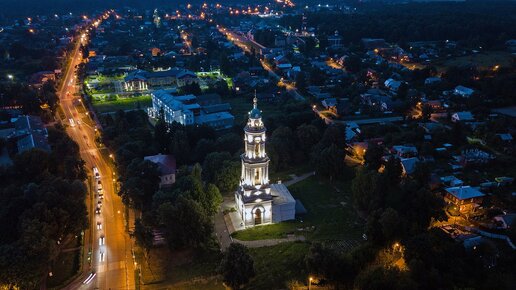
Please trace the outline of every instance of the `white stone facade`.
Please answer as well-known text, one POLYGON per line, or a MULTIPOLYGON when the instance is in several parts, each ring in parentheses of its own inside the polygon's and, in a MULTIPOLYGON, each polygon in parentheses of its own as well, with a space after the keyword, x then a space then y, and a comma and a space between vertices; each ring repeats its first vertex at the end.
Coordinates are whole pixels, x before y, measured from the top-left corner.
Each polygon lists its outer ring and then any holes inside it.
POLYGON ((291 208, 295 207, 295 202, 285 186, 281 194, 286 194, 291 197, 286 199, 275 195, 269 182, 269 163, 270 161, 265 149, 266 139, 266 129, 262 121, 261 111, 257 107, 257 100, 255 96, 253 109, 249 114, 249 118, 246 126, 244 129, 244 143, 245 151, 241 156, 242 167, 240 184, 238 189, 235 193, 235 198, 237 210, 243 222, 245 227, 278 222, 295 218, 295 211, 291 211, 286 215, 280 215, 276 218, 273 217, 274 209, 274 200, 277 199, 279 203, 278 206, 285 207, 285 202, 287 199, 291 208))

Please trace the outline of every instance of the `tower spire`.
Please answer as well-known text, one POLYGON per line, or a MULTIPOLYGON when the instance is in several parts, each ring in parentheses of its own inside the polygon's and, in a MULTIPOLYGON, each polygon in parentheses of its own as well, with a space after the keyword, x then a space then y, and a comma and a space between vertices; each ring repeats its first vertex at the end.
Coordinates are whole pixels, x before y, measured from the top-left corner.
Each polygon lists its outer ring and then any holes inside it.
POLYGON ((258 102, 257 98, 256 89, 255 91, 253 101, 253 108, 256 109, 257 109, 257 100, 258 102))

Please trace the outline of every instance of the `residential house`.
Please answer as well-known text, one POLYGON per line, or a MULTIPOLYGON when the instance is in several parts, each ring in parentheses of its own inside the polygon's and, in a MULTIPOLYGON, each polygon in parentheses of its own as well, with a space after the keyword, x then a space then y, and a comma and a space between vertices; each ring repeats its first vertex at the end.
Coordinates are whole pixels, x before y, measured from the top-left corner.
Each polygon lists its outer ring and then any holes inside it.
POLYGON ((460 86, 455 87, 454 92, 454 94, 458 95, 462 97, 467 98, 471 97, 475 91, 473 89, 459 85, 460 86))
POLYGON ((460 212, 465 213, 469 213, 474 212, 476 208, 482 204, 485 194, 483 193, 477 188, 469 186, 457 186, 455 187, 451 187, 445 188, 445 201, 457 207, 460 212))
POLYGON ((474 118, 471 112, 467 111, 462 111, 464 112, 458 112, 454 113, 451 117, 451 121, 454 122, 460 122, 473 121, 474 119, 474 118))
POLYGON ((336 113, 336 110, 337 102, 336 98, 327 98, 322 101, 322 104, 326 110, 328 110, 332 111, 336 113))
POLYGON ((385 87, 389 89, 389 90, 393 92, 397 92, 402 83, 401 81, 397 81, 391 78, 388 78, 384 83, 385 87))
POLYGON ((166 187, 170 186, 175 183, 176 179, 176 161, 173 155, 167 155, 157 154, 159 155, 148 156, 144 157, 144 160, 150 161, 158 166, 160 177, 160 185, 159 183, 160 188, 166 187))
POLYGON ((419 159, 416 157, 412 157, 408 158, 401 158, 400 161, 402 168, 403 174, 406 175, 410 175, 414 173, 418 162, 419 162, 419 159))
POLYGON ((298 74, 299 75, 301 72, 301 68, 299 66, 295 66, 293 67, 287 71, 287 77, 293 80, 295 80, 298 74))
POLYGON ((425 79, 424 84, 427 85, 433 85, 441 82, 442 81, 440 77, 429 77, 425 79))
POLYGON ((354 122, 346 122, 346 141, 349 142, 355 140, 355 139, 361 132, 358 124, 354 122))
POLYGON ((505 133, 501 134, 496 134, 497 137, 503 142, 507 143, 511 143, 513 140, 513 138, 511 134, 509 133, 505 133))
POLYGON ((514 223, 514 222, 516 219, 516 213, 510 213, 512 214, 507 214, 495 216, 493 219, 497 226, 497 228, 502 229, 507 229, 511 228, 514 223))
POLYGON ((292 68, 292 64, 290 62, 285 56, 281 55, 274 57, 274 62, 277 68, 281 70, 288 70, 292 68))
POLYGON ((463 181, 452 175, 448 176, 445 176, 440 178, 441 183, 442 183, 448 186, 454 187, 458 186, 462 186, 464 183, 463 181))
POLYGON ((494 159, 494 156, 486 152, 476 148, 472 148, 474 149, 468 149, 462 150, 459 160, 463 165, 476 164, 484 164, 494 159))
POLYGON ((441 111, 444 108, 441 100, 425 100, 421 102, 422 106, 429 106, 431 109, 432 107, 433 112, 441 111))
POLYGON ((406 158, 417 157, 418 153, 418 151, 416 147, 414 146, 398 145, 394 145, 396 146, 393 146, 391 152, 392 152, 396 155, 401 158, 406 158))
POLYGON ((25 115, 26 116, 21 116, 15 119, 14 124, 14 134, 11 135, 11 137, 16 139, 17 148, 18 154, 32 149, 38 149, 46 151, 51 151, 50 145, 48 143, 48 133, 40 117, 35 116, 31 116, 25 115))

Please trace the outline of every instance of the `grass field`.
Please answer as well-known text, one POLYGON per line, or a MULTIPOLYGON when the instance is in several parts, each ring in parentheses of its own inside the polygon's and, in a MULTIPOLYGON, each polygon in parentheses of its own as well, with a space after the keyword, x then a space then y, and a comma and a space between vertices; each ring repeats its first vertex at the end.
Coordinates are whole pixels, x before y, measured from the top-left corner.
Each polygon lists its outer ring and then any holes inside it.
POLYGON ((289 188, 294 198, 300 199, 307 210, 307 214, 294 221, 256 227, 233 233, 233 237, 242 240, 254 240, 276 238, 282 238, 290 234, 304 235, 308 240, 356 240, 361 237, 363 229, 363 222, 357 217, 351 201, 350 182, 337 182, 331 183, 326 180, 321 180, 314 176, 291 186, 289 188))
POLYGON ((506 66, 510 66, 512 61, 513 56, 508 52, 500 51, 492 51, 490 52, 483 52, 460 57, 457 57, 441 61, 436 61, 435 64, 439 71, 444 71, 447 67, 454 66, 459 66, 472 65, 476 66, 480 69, 492 69, 495 65, 506 66))
POLYGON ((310 246, 307 242, 294 242, 292 243, 285 243, 270 247, 257 248, 249 249, 254 261, 256 275, 252 280, 245 288, 248 289, 287 289, 286 283, 292 280, 305 281, 307 277, 305 270, 305 266, 304 257, 310 246))
MULTIPOLYGON (((142 279, 146 286, 141 289, 179 289, 183 290, 195 289, 218 290, 224 289, 221 281, 216 271, 220 261, 219 252, 213 252, 202 255, 202 258, 196 258, 194 252, 190 251, 177 251, 171 252, 165 247, 160 248, 155 248, 150 251, 148 262, 142 263, 142 279)), ((138 261, 144 261, 143 254, 140 250, 136 252, 138 261)))
POLYGON ((297 176, 313 171, 313 167, 311 167, 311 165, 307 163, 307 164, 299 166, 285 170, 279 171, 274 171, 270 172, 270 181, 272 182, 276 182, 280 180, 283 182, 293 179, 291 175, 297 175, 297 176))
POLYGON ((119 110, 131 110, 139 108, 143 109, 150 106, 152 102, 150 94, 149 96, 144 96, 128 98, 120 98, 114 101, 106 101, 98 102, 94 101, 93 104, 94 107, 97 111, 99 113, 115 112, 119 110))

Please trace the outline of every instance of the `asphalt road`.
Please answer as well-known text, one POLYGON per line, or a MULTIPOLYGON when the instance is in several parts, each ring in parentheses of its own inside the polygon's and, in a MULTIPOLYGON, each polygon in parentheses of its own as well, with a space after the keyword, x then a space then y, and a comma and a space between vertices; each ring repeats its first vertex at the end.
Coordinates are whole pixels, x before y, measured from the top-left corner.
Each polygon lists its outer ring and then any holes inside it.
POLYGON ((104 196, 102 201, 101 214, 95 214, 95 208, 99 199, 94 193, 96 189, 94 185, 86 201, 89 213, 90 227, 85 234, 85 256, 82 275, 63 289, 135 289, 135 266, 132 253, 132 243, 125 226, 125 208, 120 198, 115 191, 115 177, 112 162, 101 155, 100 151, 95 142, 96 131, 95 124, 91 119, 78 97, 73 95, 80 90, 76 83, 76 73, 75 66, 81 62, 80 46, 78 41, 71 56, 72 60, 64 78, 62 86, 59 90, 60 104, 65 116, 65 121, 69 126, 66 130, 70 137, 79 145, 81 157, 85 162, 90 176, 90 186, 96 179, 91 177, 92 167, 97 167, 100 173, 104 196), (92 271, 97 274, 87 285, 82 283, 92 271), (89 250, 91 253, 91 262, 87 259, 89 250), (101 229, 97 228, 97 222, 101 222, 101 229), (75 125, 71 126, 70 118, 74 120, 75 125), (98 240, 104 236, 103 243, 98 240))

